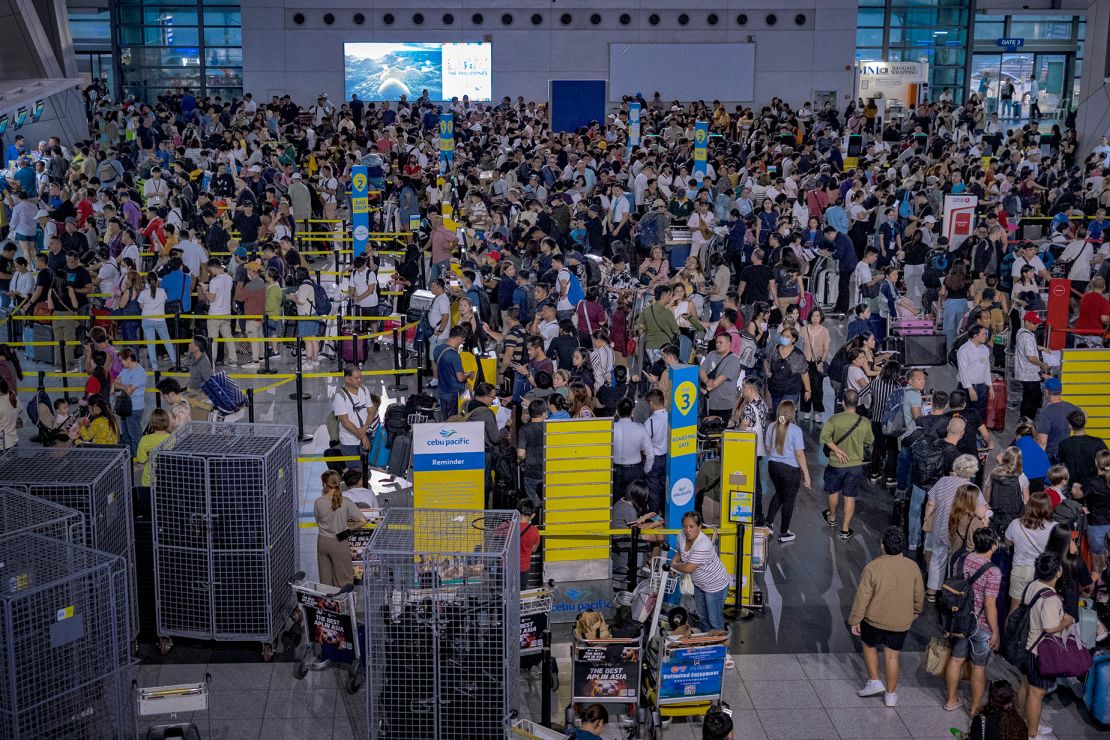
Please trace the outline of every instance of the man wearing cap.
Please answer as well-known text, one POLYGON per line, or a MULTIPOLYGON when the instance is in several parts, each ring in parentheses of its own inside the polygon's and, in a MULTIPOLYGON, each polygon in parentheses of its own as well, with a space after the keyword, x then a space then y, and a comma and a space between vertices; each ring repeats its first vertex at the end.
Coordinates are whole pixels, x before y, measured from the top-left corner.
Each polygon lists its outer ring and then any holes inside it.
POLYGON ((1044 381, 1044 390, 1048 400, 1036 415, 1035 424, 1037 431, 1037 440, 1048 456, 1051 463, 1056 465, 1059 461, 1059 446, 1062 441, 1070 436, 1071 430, 1067 417, 1079 408, 1069 402, 1062 400, 1062 383, 1060 379, 1052 377, 1044 381))
MULTIPOLYGON (((234 300, 242 304, 244 316, 262 316, 265 312, 265 302, 266 286, 260 275, 262 268, 261 260, 256 259, 245 263, 246 281, 238 285, 234 294, 234 300)), ((264 349, 262 339, 262 323, 261 319, 245 319, 245 334, 248 339, 260 341, 250 341, 249 346, 252 360, 244 365, 244 369, 257 369, 264 349)))
POLYGON ((1034 311, 1027 311, 1023 317, 1022 327, 1016 333, 1014 356, 1014 378, 1022 384, 1022 394, 1019 412, 1021 417, 1032 419, 1035 418, 1042 402, 1041 382, 1048 375, 1050 368, 1041 358, 1041 353, 1036 341, 1035 328, 1044 322, 1034 311))
POLYGON ((88 247, 88 241, 84 234, 80 233, 77 229, 75 217, 69 217, 65 219, 64 231, 61 237, 64 251, 73 251, 80 255, 87 251, 88 247))

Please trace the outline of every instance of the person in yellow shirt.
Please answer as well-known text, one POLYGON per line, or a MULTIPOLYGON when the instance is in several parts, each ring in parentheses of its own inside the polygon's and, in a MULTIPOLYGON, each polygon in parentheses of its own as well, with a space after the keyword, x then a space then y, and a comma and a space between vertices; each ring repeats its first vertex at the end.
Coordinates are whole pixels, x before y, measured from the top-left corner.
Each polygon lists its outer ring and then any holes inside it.
POLYGON ((150 489, 152 477, 150 454, 154 448, 169 437, 170 415, 165 409, 157 408, 151 414, 147 432, 140 438, 134 460, 136 471, 141 467, 140 483, 135 489, 135 506, 136 514, 143 517, 149 516, 151 505, 150 489))
POLYGON ((105 397, 99 394, 94 394, 88 398, 86 403, 89 415, 70 431, 75 444, 118 445, 120 441, 120 427, 117 419, 105 397))

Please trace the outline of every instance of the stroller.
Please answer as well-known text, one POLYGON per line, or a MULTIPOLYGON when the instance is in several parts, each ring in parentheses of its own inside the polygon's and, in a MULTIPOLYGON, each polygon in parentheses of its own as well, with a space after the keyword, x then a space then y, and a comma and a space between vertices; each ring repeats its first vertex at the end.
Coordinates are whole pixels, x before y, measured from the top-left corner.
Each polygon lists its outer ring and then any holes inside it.
POLYGON ((31 441, 46 446, 69 443, 68 429, 79 417, 75 415, 71 416, 59 426, 56 421, 53 404, 48 393, 41 387, 27 403, 25 408, 28 419, 36 428, 37 433, 31 437, 31 441))

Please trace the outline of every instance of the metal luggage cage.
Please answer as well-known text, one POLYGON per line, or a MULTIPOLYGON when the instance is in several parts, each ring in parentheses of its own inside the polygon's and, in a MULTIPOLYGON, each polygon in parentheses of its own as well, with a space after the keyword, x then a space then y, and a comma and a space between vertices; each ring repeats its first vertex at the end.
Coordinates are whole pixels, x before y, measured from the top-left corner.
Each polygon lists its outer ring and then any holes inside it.
POLYGON ((130 720, 127 686, 131 663, 127 576, 126 565, 120 557, 34 534, 23 533, 0 539, 0 737, 10 740, 36 740, 43 738, 89 739, 125 739, 130 720))
POLYGON ((467 740, 507 736, 518 696, 520 641, 519 518, 515 511, 418 510, 390 507, 365 550, 364 587, 366 617, 367 713, 370 740, 467 740))
POLYGON ((6 537, 25 532, 49 537, 70 544, 80 545, 85 542, 85 530, 84 517, 79 511, 53 503, 45 499, 7 488, 0 488, 0 536, 6 537))
POLYGON ((6 451, 0 458, 0 485, 79 512, 84 518, 84 538, 75 544, 122 557, 127 569, 129 620, 129 637, 134 640, 139 629, 135 545, 132 510, 132 464, 129 450, 124 446, 17 447, 6 451))
POLYGON ((297 569, 299 537, 298 529, 297 436, 293 426, 191 422, 181 427, 152 451, 152 507, 157 625, 163 655, 172 647, 171 636, 222 641, 260 641, 264 660, 272 658, 274 642, 294 612, 292 578, 297 569))

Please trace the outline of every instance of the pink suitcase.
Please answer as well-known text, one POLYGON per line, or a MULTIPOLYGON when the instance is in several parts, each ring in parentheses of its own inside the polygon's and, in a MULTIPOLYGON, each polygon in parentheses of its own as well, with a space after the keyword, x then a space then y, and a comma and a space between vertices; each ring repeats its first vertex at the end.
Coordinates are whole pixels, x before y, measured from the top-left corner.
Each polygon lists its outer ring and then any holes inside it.
POLYGON ((816 304, 814 295, 810 292, 804 292, 799 302, 799 312, 802 322, 807 321, 810 313, 812 311, 816 304))
POLYGON ((902 319, 892 322, 892 333, 899 336, 928 335, 935 333, 935 323, 933 319, 928 318, 922 319, 902 319))

